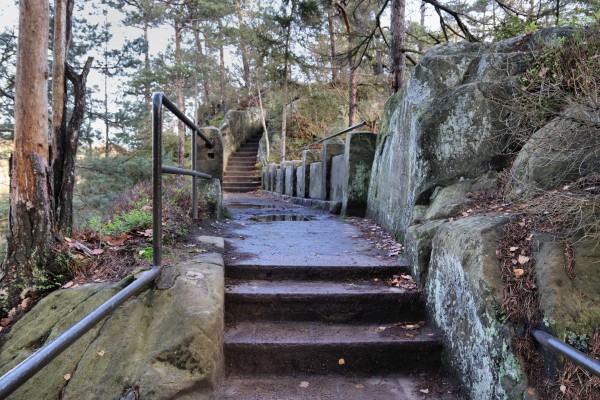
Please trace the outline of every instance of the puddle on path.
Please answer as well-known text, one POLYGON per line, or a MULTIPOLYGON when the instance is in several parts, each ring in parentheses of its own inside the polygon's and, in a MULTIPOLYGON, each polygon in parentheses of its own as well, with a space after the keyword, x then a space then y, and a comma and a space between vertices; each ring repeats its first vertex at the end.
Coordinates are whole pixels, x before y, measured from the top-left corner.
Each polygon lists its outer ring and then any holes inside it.
POLYGON ((264 222, 285 221, 310 221, 315 218, 311 216, 293 215, 263 215, 259 216, 255 216, 248 219, 256 222, 264 222))
POLYGON ((243 203, 231 203, 226 205, 227 208, 244 209, 270 209, 277 208, 277 206, 275 205, 263 205, 259 204, 243 203))

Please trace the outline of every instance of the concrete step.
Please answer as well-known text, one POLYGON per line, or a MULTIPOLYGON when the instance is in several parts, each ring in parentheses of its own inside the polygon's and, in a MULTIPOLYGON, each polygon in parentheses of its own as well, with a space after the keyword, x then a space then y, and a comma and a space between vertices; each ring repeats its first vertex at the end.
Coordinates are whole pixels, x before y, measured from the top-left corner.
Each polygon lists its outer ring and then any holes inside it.
POLYGON ((306 282, 286 281, 268 281, 262 280, 242 281, 228 280, 225 295, 227 320, 236 322, 265 320, 278 321, 313 321, 337 323, 367 322, 393 322, 423 318, 425 306, 419 289, 410 290, 392 287, 383 282, 360 281, 350 282, 313 281, 306 282))
POLYGON ((442 348, 440 339, 434 330, 426 326, 416 329, 407 329, 393 324, 361 325, 310 323, 266 323, 238 323, 226 331, 224 346, 227 373, 246 374, 277 373, 284 374, 293 372, 370 374, 382 372, 407 372, 418 368, 425 369, 436 368, 440 366, 442 348))
POLYGON ((311 281, 317 280, 341 282, 350 279, 359 279, 368 280, 377 279, 383 281, 391 279, 393 275, 408 273, 408 266, 358 266, 354 265, 346 266, 310 266, 306 265, 300 266, 253 265, 235 264, 226 265, 225 273, 227 278, 254 280, 268 280, 272 281, 281 280, 288 280, 311 281))
POLYGON ((255 376, 241 375, 234 375, 227 377, 223 384, 214 394, 213 400, 391 400, 462 400, 466 398, 461 395, 456 384, 438 373, 426 371, 413 374, 389 374, 349 377, 345 375, 330 374, 326 375, 298 374, 289 375, 269 374, 255 376))

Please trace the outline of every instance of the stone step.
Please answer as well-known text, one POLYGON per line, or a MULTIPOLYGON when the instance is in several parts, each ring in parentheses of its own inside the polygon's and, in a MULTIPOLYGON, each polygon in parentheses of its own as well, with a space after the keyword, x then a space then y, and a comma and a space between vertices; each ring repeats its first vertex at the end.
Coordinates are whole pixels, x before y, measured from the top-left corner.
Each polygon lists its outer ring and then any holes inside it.
POLYGON ((415 374, 384 374, 378 375, 349 377, 345 375, 330 374, 326 375, 298 374, 283 375, 279 374, 265 374, 253 376, 243 375, 236 375, 228 376, 222 385, 214 394, 213 400, 356 400, 465 400, 456 384, 438 373, 428 371, 415 374))
POLYGON ((224 191, 234 193, 241 193, 254 191, 259 189, 261 185, 255 185, 253 186, 224 186, 223 189, 224 191))
POLYGON ((254 160, 258 157, 257 156, 256 154, 243 154, 235 153, 229 158, 230 162, 232 160, 254 160))
POLYGON ((306 372, 317 373, 350 373, 371 374, 381 372, 408 372, 417 368, 424 369, 440 367, 442 345, 438 334, 431 327, 423 326, 418 329, 410 329, 392 324, 361 325, 310 323, 266 323, 238 323, 226 331, 224 342, 224 349, 227 373, 248 374, 306 372))
POLYGON ((256 179, 229 179, 225 178, 223 182, 223 185, 232 186, 240 185, 253 186, 260 186, 261 180, 260 182, 260 178, 256 179))
POLYGON ((228 320, 237 322, 265 320, 280 321, 313 321, 342 323, 357 322, 396 322, 402 320, 412 320, 421 318, 426 313, 421 291, 391 287, 383 282, 360 281, 349 282, 313 281, 304 282, 288 281, 267 281, 263 280, 243 281, 228 280, 225 295, 228 320))
POLYGON ((232 171, 228 171, 224 172, 224 178, 226 178, 233 177, 231 178, 240 177, 246 177, 261 178, 259 174, 258 176, 256 170, 245 170, 243 171, 238 171, 240 172, 232 171))
POLYGON ((236 279, 259 280, 290 280, 311 281, 315 280, 330 281, 344 281, 350 279, 358 279, 369 280, 376 279, 383 281, 390 279, 395 275, 408 273, 410 267, 406 266, 315 266, 308 265, 294 266, 259 265, 228 264, 225 270, 226 277, 236 279))
POLYGON ((250 165, 237 165, 233 166, 229 165, 227 166, 226 173, 248 172, 251 172, 255 174, 257 173, 257 170, 254 164, 250 165))
POLYGON ((231 167, 240 166, 249 166, 254 167, 257 161, 253 160, 237 159, 233 159, 228 161, 227 168, 231 167))

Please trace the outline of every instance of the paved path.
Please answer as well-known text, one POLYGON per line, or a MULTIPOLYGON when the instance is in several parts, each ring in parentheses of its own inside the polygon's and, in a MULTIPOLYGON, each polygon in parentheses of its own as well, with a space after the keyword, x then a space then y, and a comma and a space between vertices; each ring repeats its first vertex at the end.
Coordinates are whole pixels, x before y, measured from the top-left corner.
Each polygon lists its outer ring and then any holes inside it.
POLYGON ((213 397, 218 400, 323 399, 375 400, 398 399, 432 399, 459 400, 454 383, 438 372, 441 355, 440 341, 435 327, 427 324, 414 331, 405 329, 405 325, 425 319, 425 310, 420 290, 412 288, 391 288, 384 282, 395 274, 406 273, 406 258, 388 256, 386 251, 378 250, 356 223, 330 214, 261 195, 243 194, 225 194, 225 204, 231 215, 226 225, 226 317, 225 352, 227 368, 227 379, 213 397))

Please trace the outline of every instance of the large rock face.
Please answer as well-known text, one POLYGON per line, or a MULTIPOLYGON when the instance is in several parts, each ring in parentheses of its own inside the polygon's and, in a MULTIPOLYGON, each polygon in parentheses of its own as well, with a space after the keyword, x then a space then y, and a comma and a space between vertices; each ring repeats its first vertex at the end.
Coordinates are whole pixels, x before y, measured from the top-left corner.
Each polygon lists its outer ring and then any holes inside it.
MULTIPOLYGON (((128 388, 139 387, 139 397, 145 399, 207 399, 213 388, 218 385, 223 373, 223 261, 219 254, 206 254, 195 260, 186 262, 176 267, 167 267, 155 287, 146 290, 120 307, 32 378, 12 395, 10 399, 54 399, 61 394, 60 399, 119 399, 128 388)), ((118 285, 102 284, 91 284, 70 289, 59 290, 44 299, 19 321, 1 341, 0 373, 4 373, 42 346, 57 336, 118 291, 118 285)))
POLYGON ((509 326, 504 324, 500 315, 500 306, 502 299, 502 285, 495 253, 498 238, 501 234, 503 225, 509 220, 505 217, 473 217, 447 223, 441 226, 433 239, 430 267, 426 285, 427 301, 431 307, 434 321, 441 326, 447 339, 450 362, 469 390, 472 399, 523 399, 526 387, 520 364, 511 343, 511 334, 509 326))
POLYGON ((509 200, 532 197, 544 190, 553 189, 564 183, 574 181, 583 176, 589 175, 600 172, 600 135, 598 131, 600 124, 600 111, 579 105, 570 107, 533 134, 525 144, 517 156, 511 168, 505 191, 505 197, 509 200))
MULTIPOLYGON (((496 254, 504 225, 516 215, 505 214, 503 207, 497 206, 499 215, 472 217, 470 213, 477 212, 477 200, 498 192, 498 175, 507 179, 505 197, 510 200, 528 197, 600 171, 598 123, 600 116, 597 110, 574 104, 529 137, 519 137, 522 149, 510 147, 516 142, 503 122, 506 116, 500 105, 510 99, 516 75, 527 70, 534 52, 574 32, 570 27, 543 30, 494 44, 457 43, 434 47, 425 54, 407 81, 402 91, 389 99, 385 109, 370 180, 367 214, 405 243, 414 278, 425 287, 428 307, 446 339, 448 358, 473 399, 528 399, 525 369, 513 346, 514 331, 502 314, 503 286, 496 254), (513 161, 512 150, 520 150, 513 161)), ((576 276, 570 280, 565 271, 565 244, 534 232, 533 255, 536 261, 536 285, 545 328, 565 341, 590 336, 600 324, 600 276, 596 268, 600 253, 597 243, 574 242, 576 276)))
POLYGON ((539 31, 527 37, 519 37, 494 44, 457 43, 437 46, 428 51, 416 67, 402 91, 391 97, 386 106, 372 171, 367 215, 403 239, 413 219, 413 207, 428 206, 431 195, 437 187, 445 187, 464 179, 476 178, 490 171, 501 171, 509 160, 502 153, 508 139, 496 98, 505 96, 510 88, 509 84, 499 84, 505 77, 524 71, 530 51, 541 43, 546 43, 570 31, 569 29, 539 31))

